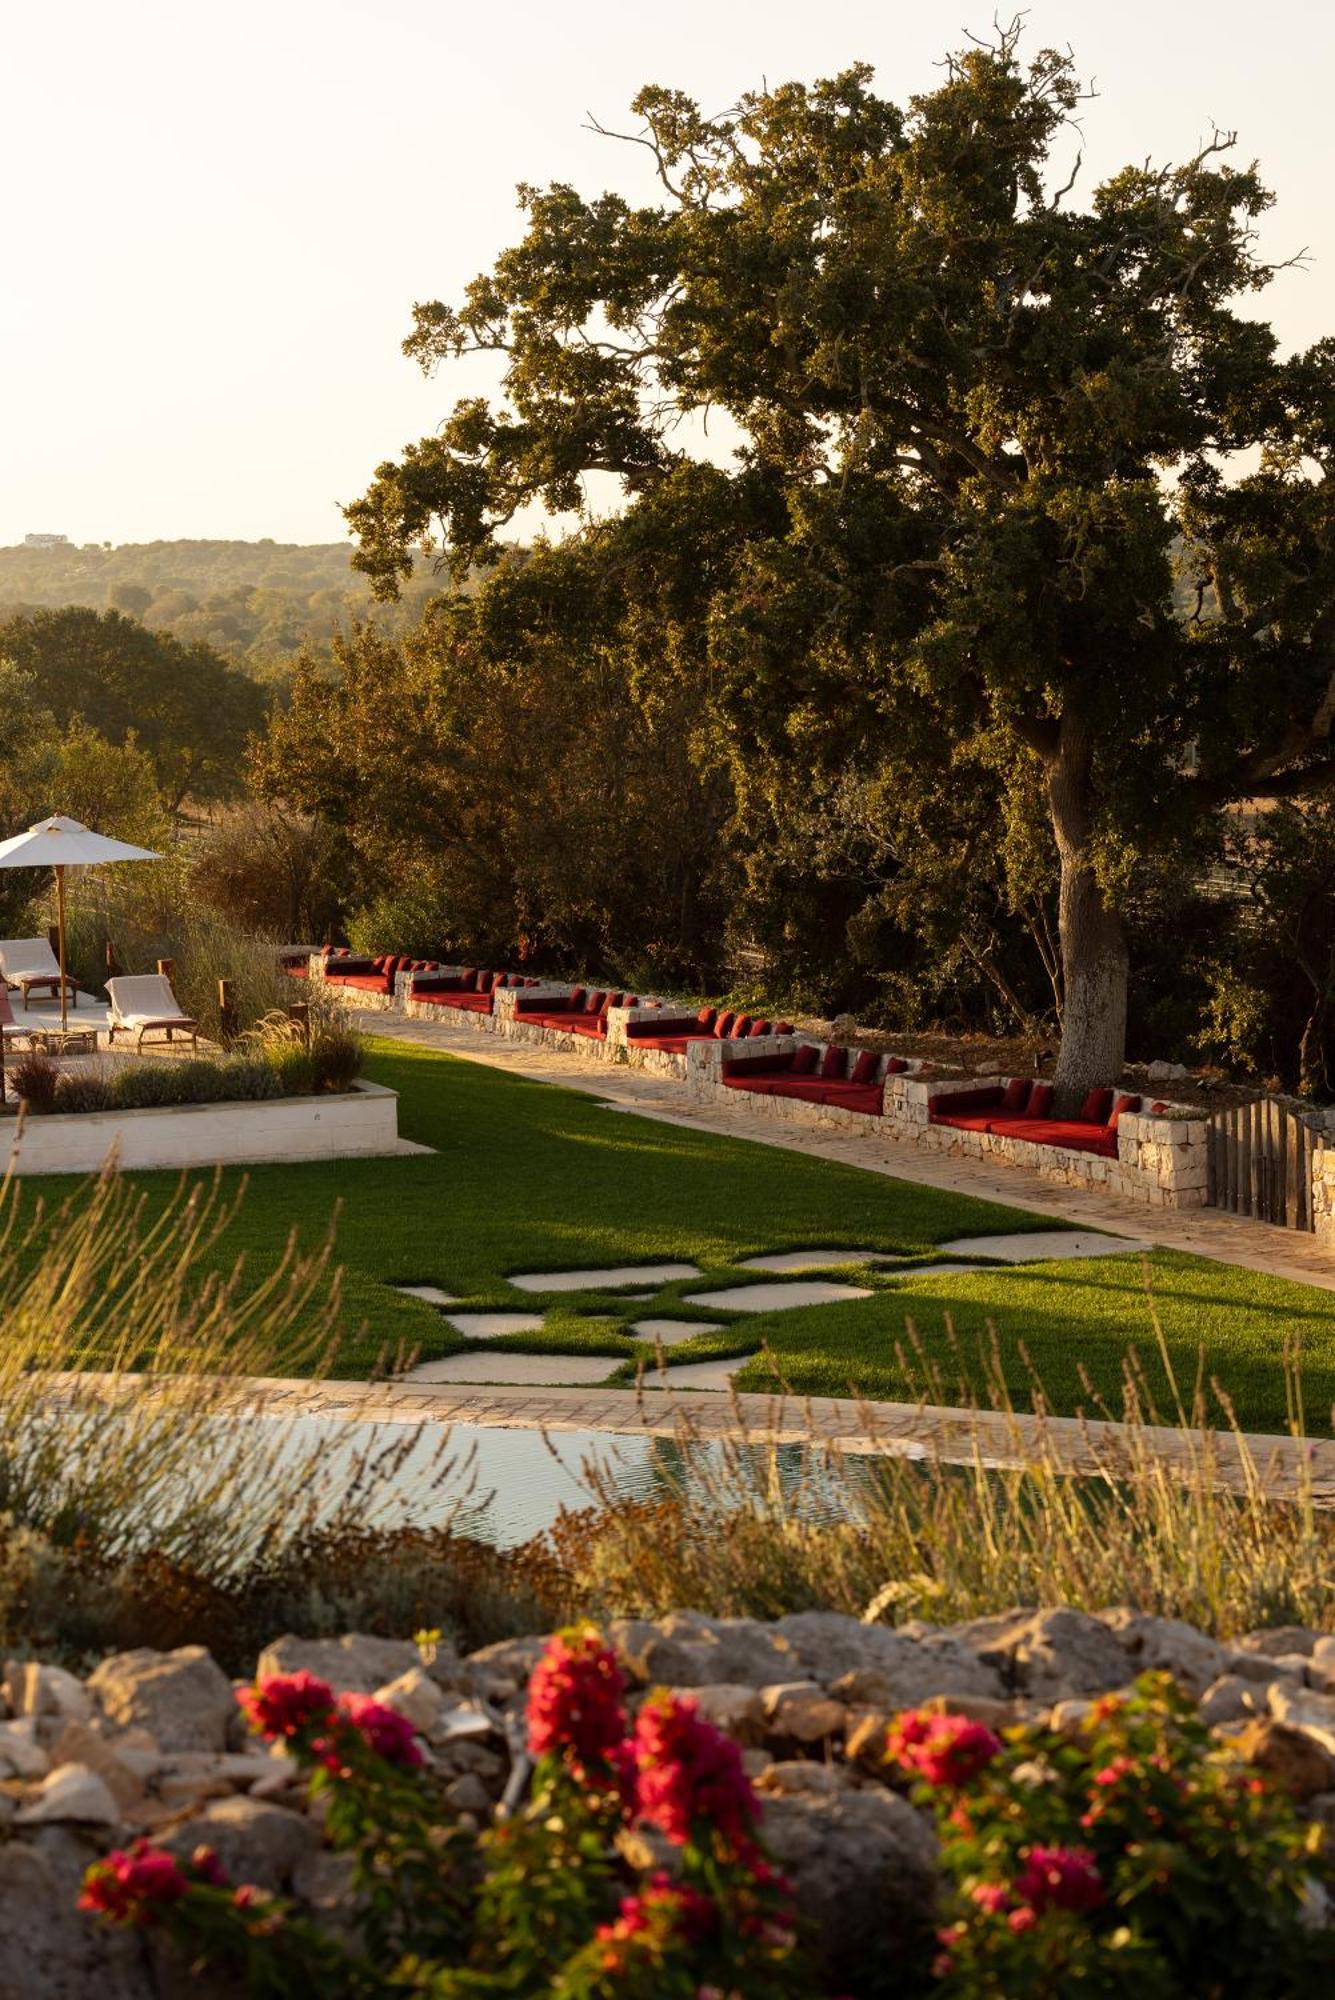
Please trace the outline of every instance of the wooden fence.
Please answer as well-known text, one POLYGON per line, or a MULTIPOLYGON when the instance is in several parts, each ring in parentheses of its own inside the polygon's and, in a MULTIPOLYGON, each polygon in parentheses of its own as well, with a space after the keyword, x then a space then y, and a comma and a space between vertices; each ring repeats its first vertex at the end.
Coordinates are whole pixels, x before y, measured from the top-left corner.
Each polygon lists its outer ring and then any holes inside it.
POLYGON ((1313 1227, 1312 1155, 1319 1135, 1301 1114, 1273 1098, 1260 1098, 1213 1113, 1209 1127, 1209 1202, 1218 1208, 1280 1226, 1311 1232, 1313 1227))

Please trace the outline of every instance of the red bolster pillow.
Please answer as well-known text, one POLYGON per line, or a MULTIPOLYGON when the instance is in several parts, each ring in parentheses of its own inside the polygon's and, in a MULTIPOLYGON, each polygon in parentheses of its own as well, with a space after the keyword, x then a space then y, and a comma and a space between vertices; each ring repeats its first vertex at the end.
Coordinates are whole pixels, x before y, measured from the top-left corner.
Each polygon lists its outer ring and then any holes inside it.
POLYGON ((732 1012, 724 1012, 716 1017, 713 1030, 714 1037, 721 1040, 730 1039, 735 1016, 732 1012))
POLYGON ((858 1055, 854 1063, 850 1080, 854 1085, 863 1085, 872 1083, 876 1080, 879 1063, 879 1058, 876 1052, 869 1050, 862 1050, 858 1055))
POLYGON ((761 1019, 752 1022, 749 1032, 751 1037, 768 1036, 772 1031, 772 1024, 769 1020, 761 1019))
POLYGON ((1027 1108, 1027 1116, 1031 1119, 1046 1119, 1050 1117, 1055 1088, 1049 1083, 1035 1082, 1032 1088, 1027 1108))
POLYGON ((886 1067, 886 1076, 905 1073, 909 1066, 907 1060, 894 1056, 887 1058, 886 1067))
POLYGON ((1029 1102, 1032 1085, 1032 1080, 1027 1078, 1013 1078, 1006 1085, 1001 1104, 1001 1111, 1008 1113, 1018 1113, 1024 1111, 1029 1102))
POLYGON ((598 989, 588 995, 581 1011, 597 1014, 602 1010, 606 1003, 607 995, 605 990, 598 989))
POLYGON ((742 1039, 747 1037, 753 1025, 752 1017, 745 1013, 741 1013, 736 1016, 733 1022, 730 1035, 730 1039, 742 1039))
POLYGON ((804 1043, 795 1051, 791 1067, 791 1074, 800 1076, 810 1074, 815 1070, 818 1058, 818 1050, 816 1044, 804 1043))
POLYGON ((1108 1120, 1113 1101, 1113 1093, 1111 1089, 1094 1088, 1087 1093, 1078 1115, 1078 1122, 1102 1125, 1108 1120))
POLYGON ((1132 1114, 1137 1113, 1141 1106, 1141 1099, 1139 1095, 1122 1094, 1117 1097, 1108 1120, 1108 1129, 1113 1132, 1117 1130, 1120 1117, 1123 1113, 1132 1114))
POLYGON ((846 1077, 848 1052, 845 1048, 832 1044, 826 1048, 820 1064, 819 1075, 822 1080, 841 1080, 846 1077))
POLYGON ((786 1021, 778 1021, 774 1027, 774 1033, 781 1036, 785 1036, 792 1035, 795 1031, 794 1025, 786 1021))
POLYGON ((717 1019, 717 1011, 711 1007, 704 1007, 699 1010, 696 1017, 698 1024, 703 1028, 712 1029, 717 1019))

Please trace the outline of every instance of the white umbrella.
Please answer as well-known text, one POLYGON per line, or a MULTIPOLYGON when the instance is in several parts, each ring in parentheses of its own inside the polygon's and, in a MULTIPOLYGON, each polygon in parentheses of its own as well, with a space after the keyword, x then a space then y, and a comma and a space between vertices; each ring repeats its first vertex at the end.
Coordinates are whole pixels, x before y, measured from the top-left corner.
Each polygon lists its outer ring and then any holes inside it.
POLYGON ((61 1028, 67 1025, 64 871, 67 867, 95 866, 110 862, 161 859, 158 853, 96 833, 73 819, 56 814, 35 824, 27 830, 0 843, 0 868, 40 867, 53 869, 56 881, 59 946, 61 1028))

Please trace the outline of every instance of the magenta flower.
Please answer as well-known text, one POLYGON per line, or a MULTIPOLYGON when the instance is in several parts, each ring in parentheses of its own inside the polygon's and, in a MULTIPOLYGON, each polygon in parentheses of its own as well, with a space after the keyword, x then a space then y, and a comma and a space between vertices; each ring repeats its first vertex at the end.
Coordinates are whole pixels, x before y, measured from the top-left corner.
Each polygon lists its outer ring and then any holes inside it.
POLYGON ((959 1788, 970 1781, 991 1762, 1001 1749, 999 1738, 983 1724, 957 1715, 910 1711, 898 1717, 890 1728, 886 1749, 891 1758, 935 1787, 959 1788))
POLYGON ((1104 1901, 1105 1893, 1102 1880, 1092 1854, 1086 1849, 1062 1847, 1047 1848, 1035 1846, 1023 1856, 1026 1865, 1014 1884, 1016 1898, 1040 1914, 1049 1907, 1077 1912, 1090 1912, 1104 1901))
POLYGON ((334 1700, 332 1687, 304 1670, 289 1675, 269 1675, 238 1693, 237 1699, 252 1728, 269 1740, 291 1738, 310 1725, 327 1721, 334 1700))
POLYGON ((712 1827, 732 1849, 746 1848, 759 1810, 735 1741, 701 1718, 694 1701, 661 1692, 644 1703, 637 1718, 635 1741, 637 1773, 636 1805, 638 1816, 661 1830, 674 1844, 685 1845, 695 1827, 712 1827))
POLYGON ((163 1908, 186 1894, 189 1884, 173 1856, 140 1840, 127 1852, 114 1850, 86 1871, 78 1904, 79 1909, 104 1915, 113 1923, 146 1928, 158 1921, 163 1908))
POLYGON ((336 1706, 336 1714, 361 1736, 369 1749, 388 1762, 409 1768, 422 1766, 423 1758, 412 1723, 397 1711, 363 1694, 346 1693, 339 1696, 336 1706))
POLYGON ((536 1757, 556 1754, 564 1758, 576 1776, 598 1779, 615 1770, 627 1727, 622 1703, 624 1680, 615 1657, 592 1626, 576 1626, 555 1634, 549 1641, 528 1685, 527 1717, 530 1753, 536 1757))

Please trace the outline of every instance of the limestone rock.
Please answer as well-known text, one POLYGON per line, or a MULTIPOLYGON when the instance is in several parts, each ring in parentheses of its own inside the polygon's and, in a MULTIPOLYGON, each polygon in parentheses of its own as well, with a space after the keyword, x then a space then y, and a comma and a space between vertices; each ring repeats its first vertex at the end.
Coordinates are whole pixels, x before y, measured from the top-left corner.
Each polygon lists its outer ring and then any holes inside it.
POLYGON ((275 1892, 287 1887, 298 1864, 320 1847, 317 1828, 304 1815, 251 1797, 233 1796, 212 1802, 165 1837, 162 1844, 182 1859, 202 1844, 213 1848, 229 1881, 236 1883, 249 1882, 275 1892))
POLYGON ((1245 1726, 1233 1739, 1239 1753, 1301 1802, 1310 1799, 1335 1787, 1335 1762, 1310 1735, 1303 1730, 1269 1718, 1258 1718, 1245 1726))
POLYGON ((467 1813, 484 1820, 490 1817, 494 1801, 480 1778, 472 1773, 464 1773, 452 1780, 447 1786, 444 1794, 447 1805, 455 1812, 467 1813))
POLYGON ((404 1717, 420 1735, 432 1740, 450 1705, 440 1686, 418 1664, 374 1691, 374 1698, 404 1717))
POLYGON ((124 1727, 144 1726, 164 1751, 223 1750, 236 1705, 231 1684, 204 1647, 186 1646, 167 1653, 143 1647, 105 1659, 89 1678, 88 1688, 105 1717, 124 1727))
POLYGON ((1146 1671, 1168 1671, 1186 1692, 1200 1694, 1225 1671, 1226 1648, 1182 1620, 1151 1615, 1120 1607, 1101 1614, 1102 1621, 1117 1637, 1129 1655, 1133 1675, 1146 1671))
POLYGON ((807 1745, 812 1745, 843 1734, 849 1714, 843 1704, 827 1697, 819 1683, 799 1682, 762 1688, 760 1696, 770 1736, 807 1745))
POLYGON ((1266 1700, 1258 1684, 1236 1675, 1224 1674, 1207 1688, 1199 1703, 1200 1720, 1212 1727, 1231 1722, 1245 1720, 1258 1713, 1266 1700))
POLYGON ((8 1840, 0 1848, 0 2000, 86 2000, 90 1992, 100 2000, 153 2000, 154 1991, 139 1936, 105 1931, 76 1909, 82 1870, 96 1856, 93 1847, 56 1837, 62 1830, 44 1829, 38 1840, 8 1840))
POLYGON ((769 1763, 755 1780, 755 1790, 762 1795, 812 1795, 827 1796, 849 1788, 851 1781, 849 1773, 843 1767, 807 1760, 769 1763))
POLYGON ((388 1640, 371 1635, 351 1634, 339 1638, 307 1639, 287 1633, 264 1647, 257 1662, 256 1677, 305 1671, 328 1683, 336 1693, 353 1692, 371 1695, 381 1687, 422 1664, 418 1650, 410 1641, 388 1640))
POLYGON ((794 1884, 797 1905, 817 1943, 830 1991, 859 1986, 869 1962, 892 1963, 896 1952, 920 1937, 932 1919, 937 1890, 935 1838, 925 1819, 893 1791, 852 1790, 825 1795, 766 1796, 759 1830, 779 1866, 794 1884))
POLYGON ((1127 1655, 1121 1643, 1100 1619, 1066 1607, 1013 1612, 976 1620, 956 1629, 956 1636, 1036 1700, 1055 1701, 1066 1697, 1099 1694, 1122 1685, 1127 1677, 1127 1655))
POLYGON ((677 1691, 694 1701, 701 1716, 745 1746, 755 1746, 763 1740, 766 1717, 765 1704, 760 1693, 752 1687, 734 1683, 722 1682, 677 1691))
POLYGON ((466 1682, 486 1698, 499 1702, 511 1700, 524 1685, 543 1653, 546 1640, 537 1636, 500 1641, 469 1654, 463 1664, 466 1682))
POLYGON ((43 1777, 50 1768, 51 1759, 46 1749, 36 1739, 36 1717, 27 1716, 0 1724, 0 1778, 18 1777, 26 1779, 43 1777))
POLYGON ((83 1683, 73 1674, 58 1666, 42 1664, 34 1661, 18 1662, 7 1662, 5 1677, 5 1691, 14 1717, 57 1716, 86 1721, 93 1715, 93 1702, 83 1683))
POLYGON ((677 1612, 657 1621, 613 1620, 608 1628, 608 1639, 631 1678, 644 1685, 663 1684, 689 1688, 721 1683, 741 1683, 757 1687, 794 1677, 794 1668, 801 1666, 780 1630, 751 1619, 714 1619, 695 1612, 677 1612))
POLYGON ((68 1721, 52 1747, 51 1758, 53 1765, 75 1764, 95 1772, 104 1782, 122 1810, 136 1803, 143 1797, 143 1781, 120 1756, 85 1724, 68 1721))
POLYGON ((56 1765, 41 1782, 35 1797, 17 1812, 14 1823, 23 1826, 70 1822, 111 1827, 121 1824, 121 1808, 104 1779, 81 1764, 56 1765))
POLYGON ((999 1696, 1004 1692, 997 1670, 950 1634, 915 1632, 867 1623, 844 1614, 805 1611, 779 1619, 774 1629, 790 1644, 804 1672, 833 1690, 833 1683, 853 1673, 878 1677, 842 1698, 872 1701, 882 1707, 910 1707, 939 1694, 999 1696))
POLYGON ((1313 1629, 1294 1625, 1288 1625, 1270 1628, 1261 1628, 1247 1633, 1232 1642, 1235 1650, 1263 1654, 1272 1658, 1292 1654, 1310 1656, 1322 1635, 1313 1629))
POLYGON ((1267 1700, 1270 1713, 1278 1721, 1300 1730, 1316 1742, 1335 1765, 1335 1697, 1304 1689, 1296 1690, 1276 1682, 1268 1689, 1267 1700))

